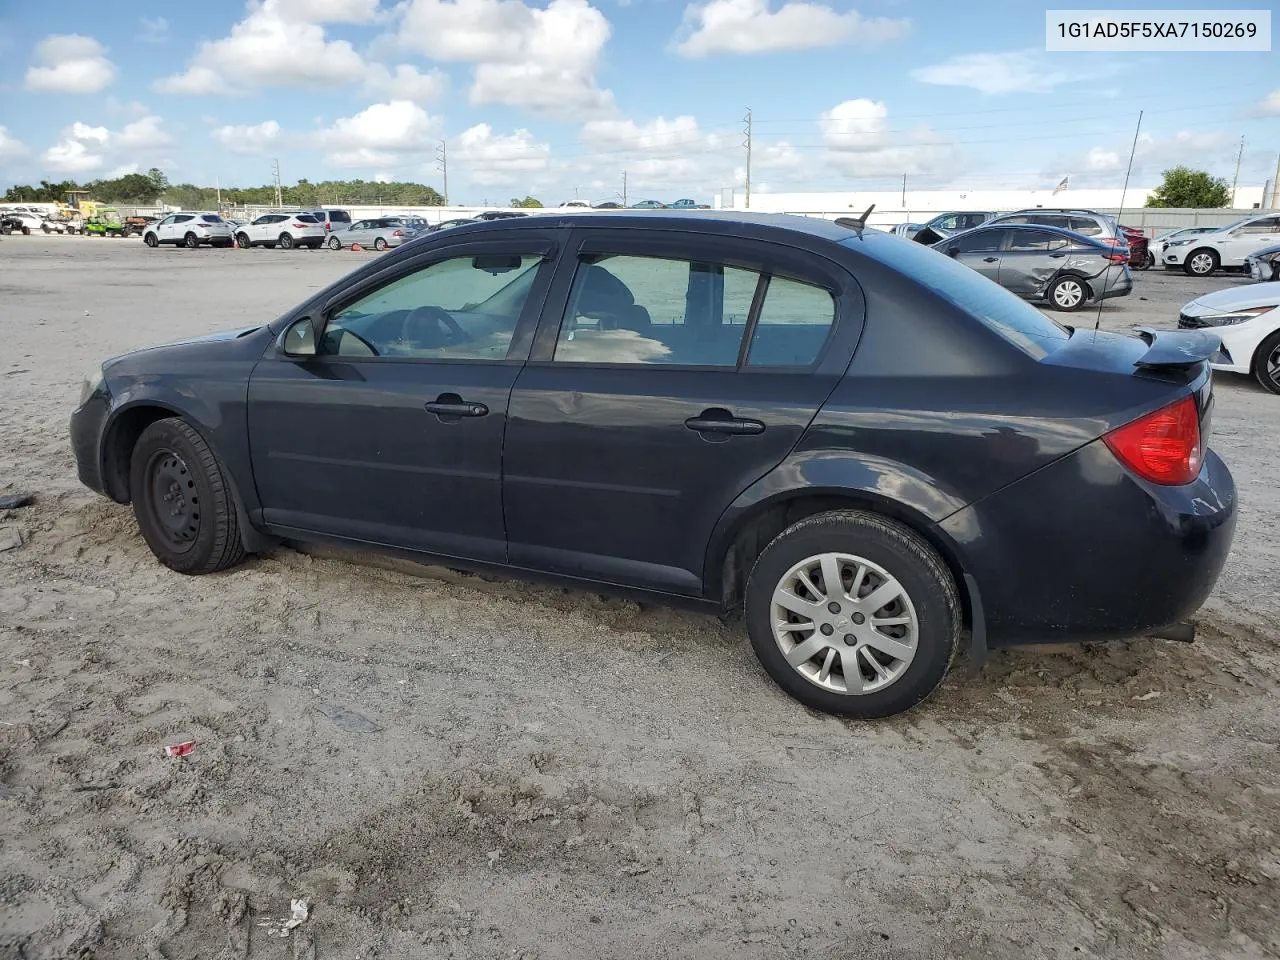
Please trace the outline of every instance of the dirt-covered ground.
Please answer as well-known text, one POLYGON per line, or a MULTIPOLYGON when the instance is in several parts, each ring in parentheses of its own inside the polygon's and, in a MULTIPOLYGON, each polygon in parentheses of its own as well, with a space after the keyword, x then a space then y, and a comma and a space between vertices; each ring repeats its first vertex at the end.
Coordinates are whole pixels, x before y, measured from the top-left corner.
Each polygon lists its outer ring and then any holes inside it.
MULTIPOLYGON (((880 723, 848 723, 805 711, 778 691, 753 660, 744 636, 714 619, 570 591, 281 548, 222 575, 186 579, 158 565, 138 536, 131 512, 78 486, 65 430, 83 372, 104 357, 153 342, 269 319, 361 261, 362 254, 294 251, 148 251, 137 241, 15 237, 0 242, 0 492, 35 490, 36 505, 1 515, 0 567, 0 958, 700 958, 1244 958, 1280 956, 1280 588, 1280 400, 1240 377, 1219 377, 1213 443, 1234 470, 1242 503, 1235 548, 1191 647, 1164 642, 997 653, 979 680, 954 673, 938 696, 907 716, 880 723), (310 918, 282 937, 274 935, 295 897, 309 900, 310 918), (193 739, 187 759, 166 758, 163 746, 193 739)), ((1173 322, 1178 306, 1200 291, 1241 281, 1139 273, 1133 296, 1103 308, 1104 327, 1173 322)))

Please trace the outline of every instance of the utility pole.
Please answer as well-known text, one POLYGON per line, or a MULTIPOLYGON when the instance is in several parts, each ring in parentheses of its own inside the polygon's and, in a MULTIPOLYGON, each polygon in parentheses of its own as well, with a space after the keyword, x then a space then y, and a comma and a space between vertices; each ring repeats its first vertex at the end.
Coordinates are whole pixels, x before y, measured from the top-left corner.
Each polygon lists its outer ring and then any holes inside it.
POLYGON ((447 145, 445 140, 441 138, 437 150, 437 167, 442 174, 443 182, 443 195, 444 205, 448 206, 448 195, 447 158, 447 145))
POLYGON ((1232 207, 1234 210, 1237 206, 1236 199, 1239 175, 1245 141, 1245 137, 1242 135, 1240 142, 1232 188, 1232 207))
POLYGON ((745 136, 744 145, 746 149, 745 184, 745 208, 750 209, 751 185, 752 128, 752 109, 748 107, 744 121, 745 125, 744 130, 745 136))
POLYGON ((628 197, 627 192, 628 188, 627 181, 627 172, 625 169, 622 173, 622 200, 624 208, 628 206, 628 197))
POLYGON ((1280 155, 1278 155, 1276 166, 1276 177, 1272 182, 1272 193, 1270 203, 1270 207, 1273 209, 1280 207, 1280 203, 1277 202, 1280 195, 1280 155))
POLYGON ((273 179, 275 190, 275 205, 278 208, 283 206, 279 163, 278 159, 273 159, 273 179))
POLYGON ((907 173, 903 173, 902 198, 902 205, 904 212, 906 209, 906 201, 907 179, 907 173))
POLYGON ((219 212, 222 208, 220 190, 220 175, 216 177, 216 181, 217 205, 219 212))

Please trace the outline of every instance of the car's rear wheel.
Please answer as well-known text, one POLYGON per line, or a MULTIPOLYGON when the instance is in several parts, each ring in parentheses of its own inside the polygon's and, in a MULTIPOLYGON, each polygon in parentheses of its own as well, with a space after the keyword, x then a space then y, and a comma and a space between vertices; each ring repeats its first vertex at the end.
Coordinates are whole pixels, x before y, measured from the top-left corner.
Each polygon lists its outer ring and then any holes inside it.
POLYGON ((167 418, 151 424, 141 433, 131 456, 130 489, 134 512, 144 539, 157 558, 169 568, 184 574, 202 574, 224 569, 242 561, 244 554, 235 507, 222 467, 200 433, 180 418, 167 418))
POLYGON ((332 236, 327 240, 327 245, 330 250, 337 250, 341 249, 341 242, 338 237, 332 236))
POLYGON ((1263 387, 1273 393, 1280 394, 1280 330, 1272 334, 1261 343, 1254 355, 1253 366, 1254 376, 1263 387))
POLYGON ((199 243, 199 238, 192 232, 188 232, 184 237, 184 244, 187 248, 194 249, 198 247, 199 243))
POLYGON ((158 247, 159 243, 157 235, 153 233, 147 233, 144 237, 144 243, 149 247, 154 249, 154 248, 158 247))
POLYGON ((289 233, 282 233, 278 240, 279 246, 283 249, 292 249, 294 246, 294 239, 289 233))
POLYGON ((251 242, 247 234, 242 232, 236 235, 236 242, 239 248, 243 249, 247 249, 251 247, 251 242))
POLYGON ((1184 262, 1184 270, 1189 276, 1204 277, 1210 276, 1218 270, 1220 262, 1217 252, 1210 249, 1198 249, 1189 254, 1184 262))
POLYGON ((1134 268, 1144 271, 1151 269, 1154 266, 1155 262, 1154 256, 1148 251, 1140 263, 1136 264, 1134 268))
POLYGON ((1082 308, 1088 299, 1088 289, 1084 282, 1078 278, 1070 276, 1057 278, 1050 286, 1046 294, 1046 298, 1054 309, 1065 311, 1074 311, 1082 308))
POLYGON ((387 250, 388 245, 385 239, 379 237, 374 240, 374 249, 379 252, 387 250))
POLYGON ((962 620, 957 589, 944 563, 926 542, 907 527, 870 512, 843 510, 819 514, 798 522, 776 537, 761 553, 749 577, 746 590, 746 619, 753 649, 766 671, 790 696, 817 710, 860 718, 885 717, 905 711, 930 695, 944 678, 958 647, 962 620))

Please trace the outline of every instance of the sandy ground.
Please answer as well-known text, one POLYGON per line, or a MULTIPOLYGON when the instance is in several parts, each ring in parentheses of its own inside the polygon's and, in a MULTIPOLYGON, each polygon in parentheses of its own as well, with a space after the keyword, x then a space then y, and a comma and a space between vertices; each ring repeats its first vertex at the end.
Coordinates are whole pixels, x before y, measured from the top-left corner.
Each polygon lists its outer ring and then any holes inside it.
MULTIPOLYGON (((848 723, 806 711, 780 693, 756 665, 743 635, 714 619, 562 590, 281 548, 222 575, 185 579, 152 560, 129 512, 78 487, 65 431, 83 371, 106 356, 154 342, 268 319, 358 263, 362 254, 294 251, 147 251, 139 242, 76 238, 9 238, 0 243, 0 491, 34 489, 38 503, 0 516, 0 541, 18 531, 22 545, 0 553, 0 958, 767 958, 1275 957, 1280 954, 1280 747, 1277 556, 1280 551, 1280 401, 1242 378, 1219 377, 1214 444, 1235 471, 1243 508, 1234 551, 1192 647, 1163 642, 997 653, 979 680, 955 672, 937 697, 910 715, 879 723, 848 723), (269 935, 296 896, 310 900, 310 918, 283 938, 269 935), (163 745, 194 739, 190 758, 166 759, 163 745)), ((1134 296, 1103 309, 1105 327, 1168 322, 1200 290, 1241 281, 1140 273, 1134 296)))

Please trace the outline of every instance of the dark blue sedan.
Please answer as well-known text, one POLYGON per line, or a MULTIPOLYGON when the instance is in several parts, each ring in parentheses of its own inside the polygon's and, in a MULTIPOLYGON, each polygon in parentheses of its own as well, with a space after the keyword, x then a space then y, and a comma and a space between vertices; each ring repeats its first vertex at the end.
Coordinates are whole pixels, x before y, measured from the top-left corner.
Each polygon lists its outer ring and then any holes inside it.
POLYGON ((701 212, 642 214, 590 212, 461 225, 402 245, 265 325, 113 358, 86 385, 70 429, 81 480, 134 510, 142 535, 162 564, 187 575, 221 570, 282 538, 335 540, 477 569, 498 570, 743 614, 759 662, 788 693, 814 708, 859 717, 880 717, 910 708, 938 686, 966 635, 975 658, 990 645, 1151 635, 1178 636, 1212 588, 1232 544, 1236 497, 1229 470, 1208 447, 1216 337, 1196 330, 1125 336, 1061 327, 1014 295, 937 251, 844 221, 701 212))

